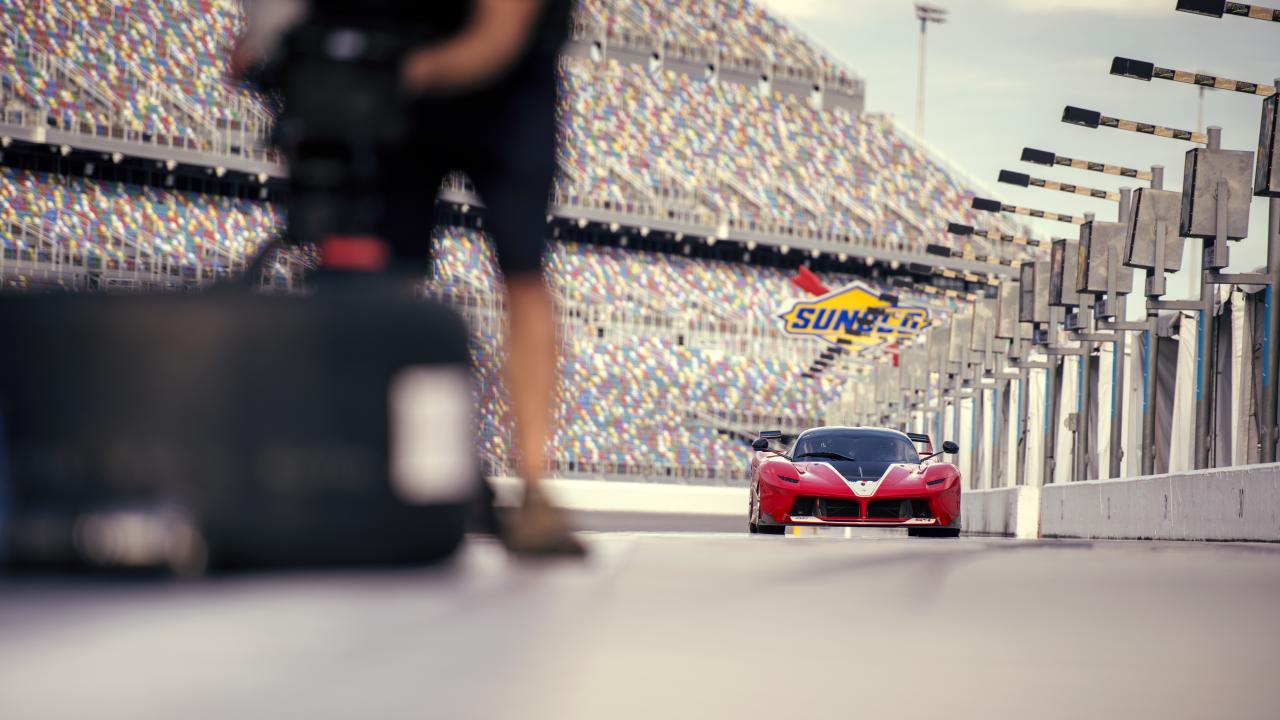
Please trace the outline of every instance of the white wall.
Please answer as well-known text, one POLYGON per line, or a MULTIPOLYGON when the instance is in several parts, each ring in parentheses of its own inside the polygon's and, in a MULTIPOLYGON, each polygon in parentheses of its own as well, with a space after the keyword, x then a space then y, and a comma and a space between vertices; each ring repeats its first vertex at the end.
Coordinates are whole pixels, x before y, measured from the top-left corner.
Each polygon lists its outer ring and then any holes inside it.
POLYGON ((1050 485, 1040 488, 1016 488, 964 493, 962 497, 962 515, 965 532, 1021 536, 1129 539, 1280 541, 1280 463, 1186 472, 1117 480, 1104 480, 1050 485))
MULTIPOLYGON (((591 511, 717 515, 741 515, 746 520, 749 496, 746 486, 736 487, 701 486, 597 480, 552 479, 544 481, 544 487, 557 504, 570 510, 591 511)), ((497 496, 497 504, 506 507, 517 506, 520 495, 520 481, 511 477, 494 477, 490 479, 497 496)))

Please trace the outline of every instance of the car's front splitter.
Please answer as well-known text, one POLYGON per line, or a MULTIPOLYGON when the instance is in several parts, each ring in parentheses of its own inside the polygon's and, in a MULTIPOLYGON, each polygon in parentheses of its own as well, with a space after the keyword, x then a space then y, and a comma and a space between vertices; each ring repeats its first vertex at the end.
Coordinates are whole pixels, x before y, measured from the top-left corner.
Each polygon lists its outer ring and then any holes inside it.
POLYGON ((842 520, 803 516, 793 516, 787 518, 783 524, 836 526, 857 527, 906 527, 939 526, 938 518, 922 518, 871 520, 864 519, 856 520, 842 520))

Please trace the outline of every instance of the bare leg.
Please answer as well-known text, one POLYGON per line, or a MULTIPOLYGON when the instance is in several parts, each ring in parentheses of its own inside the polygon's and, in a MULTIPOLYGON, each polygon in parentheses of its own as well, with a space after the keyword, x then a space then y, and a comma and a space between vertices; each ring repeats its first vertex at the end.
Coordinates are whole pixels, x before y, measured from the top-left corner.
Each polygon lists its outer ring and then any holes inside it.
POLYGON ((515 436, 519 476, 529 485, 539 483, 546 469, 546 447, 551 438, 551 417, 557 382, 557 345, 554 304, 551 293, 540 276, 531 274, 508 278, 506 284, 509 326, 505 378, 515 420, 515 436))
POLYGON ((517 471, 525 485, 524 503, 507 525, 503 540, 511 551, 526 555, 582 555, 585 549, 575 539, 562 511, 551 503, 541 489, 541 482, 546 470, 546 450, 551 437, 551 423, 557 383, 557 343, 553 297, 539 274, 509 276, 506 282, 509 326, 505 378, 514 416, 517 463, 517 471))

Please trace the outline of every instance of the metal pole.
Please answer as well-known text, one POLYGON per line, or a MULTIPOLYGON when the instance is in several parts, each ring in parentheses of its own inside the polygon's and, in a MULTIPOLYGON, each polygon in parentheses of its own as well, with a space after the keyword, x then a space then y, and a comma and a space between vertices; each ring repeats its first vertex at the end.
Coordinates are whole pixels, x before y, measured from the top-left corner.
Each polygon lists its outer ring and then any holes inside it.
MULTIPOLYGON (((1159 323, 1158 312, 1148 309, 1148 328, 1143 335, 1146 352, 1144 404, 1142 437, 1143 441, 1141 471, 1143 475, 1154 475, 1155 470, 1157 403, 1159 355, 1159 323)), ((1151 189, 1163 189, 1163 166, 1151 166, 1151 189)), ((1147 285, 1149 286, 1164 273, 1162 267, 1158 261, 1153 269, 1147 272, 1147 285)), ((1156 241, 1155 254, 1159 261, 1163 260, 1164 236, 1158 231, 1156 241)))
POLYGON ((1145 382, 1143 402, 1143 441, 1141 471, 1143 475, 1155 475, 1155 438, 1158 360, 1158 317, 1153 315, 1148 319, 1149 327, 1143 334, 1146 358, 1145 367, 1145 382))
POLYGON ((1051 484, 1054 480, 1054 472, 1056 445, 1058 426, 1057 417, 1058 413, 1059 399, 1054 391, 1055 376, 1062 361, 1061 356, 1050 356, 1049 366, 1046 370, 1045 391, 1046 398, 1045 421, 1045 443, 1043 451, 1042 485, 1051 484))
MULTIPOLYGON (((1089 341, 1082 341, 1079 359, 1079 387, 1076 438, 1072 481, 1082 481, 1087 479, 1090 453, 1094 450, 1089 430, 1091 413, 1092 393, 1089 366, 1094 343, 1089 341)), ((1086 318, 1092 309, 1092 296, 1086 293, 1080 296, 1079 312, 1086 318)))
POLYGON ((1215 240, 1205 240, 1203 286, 1202 291, 1206 302, 1203 326, 1202 345, 1204 356, 1204 415, 1200 433, 1204 446, 1202 457, 1203 468, 1219 466, 1216 442, 1217 411, 1218 357, 1217 349, 1221 333, 1221 324, 1217 317, 1217 286, 1211 283, 1211 274, 1226 264, 1227 223, 1229 190, 1226 180, 1220 180, 1216 189, 1216 217, 1215 240), (1210 254, 1214 262, 1210 263, 1210 254))
POLYGON ((945 425, 945 419, 946 405, 942 387, 945 380, 945 370, 939 373, 939 378, 937 392, 937 410, 934 417, 935 426, 936 430, 935 439, 937 443, 936 447, 941 447, 941 443, 947 439, 944 437, 945 425))
MULTIPOLYGON (((954 383, 952 409, 954 441, 958 444, 962 441, 963 435, 961 431, 961 400, 960 396, 963 383, 958 374, 954 383)), ((969 482, 972 483, 972 478, 969 482)))
MULTIPOLYGON (((1267 295, 1268 322, 1263 344, 1263 364, 1261 422, 1260 440, 1262 444, 1260 458, 1262 462, 1277 462, 1277 446, 1280 442, 1280 417, 1277 412, 1278 392, 1280 385, 1280 348, 1275 347, 1280 341, 1280 198, 1272 197, 1269 204, 1268 257, 1267 270, 1270 277, 1267 295)), ((1280 87, 1280 78, 1275 78, 1276 87, 1280 87)))
POLYGON ((1117 338, 1114 344, 1113 357, 1111 402, 1111 421, 1109 445, 1109 462, 1108 477, 1112 479, 1121 477, 1123 473, 1122 465, 1124 454, 1123 448, 1124 386, 1124 371, 1126 359, 1127 331, 1117 331, 1117 338))
POLYGON ((1280 198, 1271 198, 1269 210, 1269 233, 1268 270, 1270 281, 1267 293, 1268 324, 1263 344, 1264 361, 1263 370, 1263 397, 1261 417, 1261 462, 1277 462, 1277 446, 1280 442, 1280 418, 1277 414, 1278 394, 1277 390, 1280 386, 1280 350, 1277 346, 1280 341, 1280 198))
MULTIPOLYGON (((1118 329, 1115 332, 1116 340, 1113 346, 1112 390, 1111 395, 1111 421, 1109 447, 1109 461, 1108 478, 1121 478, 1123 457, 1124 377, 1127 331, 1118 329)), ((1108 294, 1108 301, 1118 308, 1124 305, 1119 302, 1118 281, 1117 277, 1120 267, 1120 248, 1113 247, 1109 249, 1108 285, 1111 290, 1108 294)), ((1131 210, 1131 192, 1129 188, 1121 188, 1118 212, 1118 221, 1122 223, 1126 222, 1131 210)), ((1122 317, 1122 310, 1112 309, 1116 314, 1115 321, 1124 322, 1128 318, 1122 317)))
POLYGON ((939 400, 939 408, 935 416, 935 421, 937 433, 936 437, 939 443, 938 447, 940 447, 941 442, 945 440, 945 417, 946 407, 945 400, 939 400))
POLYGON ((1201 301, 1203 306, 1199 314, 1196 345, 1197 373, 1195 388, 1195 405, 1194 468, 1199 469, 1209 468, 1209 436, 1211 432, 1212 399, 1212 370, 1210 366, 1212 312, 1210 290, 1202 289, 1201 301))
MULTIPOLYGON (((1205 240, 1201 258, 1201 305, 1197 326, 1197 365, 1195 434, 1194 439, 1195 469, 1204 469, 1211 466, 1211 438, 1213 431, 1214 350, 1212 346, 1214 318, 1214 291, 1209 279, 1214 252, 1225 248, 1227 186, 1225 181, 1218 183, 1215 194, 1217 217, 1217 240, 1205 240)), ((1221 127, 1211 126, 1207 132, 1209 149, 1215 150, 1221 148, 1221 127)))
POLYGON ((927 19, 920 17, 920 26, 917 92, 916 121, 915 132, 918 138, 923 138, 924 118, 924 92, 926 35, 927 19))
MULTIPOLYGON (((1087 479, 1090 462, 1090 455, 1093 451, 1092 435, 1089 431, 1092 399, 1092 391, 1090 373, 1090 359, 1094 345, 1092 341, 1082 340, 1080 344, 1078 379, 1079 387, 1078 391, 1075 440, 1073 456, 1072 481, 1078 482, 1087 479)), ((1087 334, 1093 331, 1091 316, 1094 298, 1090 293, 1081 293, 1077 312, 1081 321, 1085 324, 1084 330, 1087 334)), ((1094 213, 1085 213, 1085 222, 1092 222, 1095 218, 1094 213)))

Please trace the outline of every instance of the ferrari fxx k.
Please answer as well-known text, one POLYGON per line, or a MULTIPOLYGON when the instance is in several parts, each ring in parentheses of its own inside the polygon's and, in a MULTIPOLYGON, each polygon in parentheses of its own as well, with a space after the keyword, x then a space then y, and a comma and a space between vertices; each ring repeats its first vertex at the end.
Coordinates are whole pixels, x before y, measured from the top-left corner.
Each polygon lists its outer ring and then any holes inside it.
POLYGON ((938 455, 958 452, 955 442, 945 442, 941 452, 934 452, 928 436, 903 433, 893 429, 853 427, 822 427, 804 431, 783 448, 781 432, 767 430, 753 444, 748 528, 751 533, 782 534, 787 526, 857 526, 906 527, 912 535, 957 536, 960 530, 961 475, 955 465, 939 460, 938 455))

